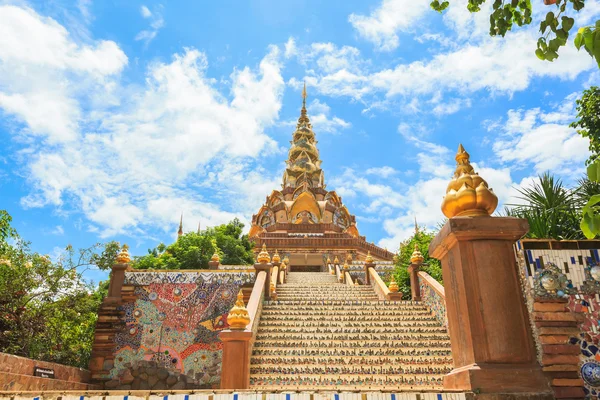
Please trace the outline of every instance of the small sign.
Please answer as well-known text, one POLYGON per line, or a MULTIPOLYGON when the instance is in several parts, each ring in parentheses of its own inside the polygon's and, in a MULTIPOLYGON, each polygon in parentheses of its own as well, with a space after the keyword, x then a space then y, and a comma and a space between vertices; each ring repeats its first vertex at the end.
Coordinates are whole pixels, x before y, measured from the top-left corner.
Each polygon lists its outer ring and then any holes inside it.
POLYGON ((54 370, 46 368, 36 367, 34 367, 34 376, 40 377, 53 379, 55 378, 55 374, 54 370))

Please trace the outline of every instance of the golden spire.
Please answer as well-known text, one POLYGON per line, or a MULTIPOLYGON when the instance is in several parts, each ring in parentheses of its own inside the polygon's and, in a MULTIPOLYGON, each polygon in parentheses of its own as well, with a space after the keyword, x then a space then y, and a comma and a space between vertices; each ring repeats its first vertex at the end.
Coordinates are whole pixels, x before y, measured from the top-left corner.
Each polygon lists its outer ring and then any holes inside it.
POLYGON ((129 246, 126 244, 124 244, 121 249, 116 258, 117 263, 124 264, 128 264, 131 260, 128 251, 129 246))
POLYGON ((272 262, 275 263, 280 263, 281 259, 280 258, 280 254, 279 256, 278 251, 277 249, 272 257, 272 262))
POLYGON ((257 259, 258 262, 261 263, 265 264, 270 262, 270 256, 268 252, 267 251, 266 244, 263 243, 263 245, 261 251, 258 256, 257 259))
POLYGON ((220 257, 217 251, 215 250, 214 254, 212 255, 211 260, 213 262, 220 262, 220 257))
POLYGON ((303 103, 303 109, 305 109, 306 103, 307 94, 306 87, 306 83, 304 80, 304 85, 302 93, 303 103))
POLYGON ((334 259, 334 264, 337 264, 335 265, 339 264, 339 260, 337 254, 334 259))
POLYGON ((284 261, 287 266, 289 263, 289 257, 287 256, 285 256, 283 260, 283 263, 284 261))
POLYGON ((399 288, 397 284, 393 275, 392 276, 391 281, 388 288, 389 288, 390 292, 395 293, 397 293, 399 290, 399 288))
POLYGON ((331 260, 329 256, 328 255, 326 262, 327 264, 331 264, 331 260))
POLYGON ((349 266, 347 261, 345 261, 343 265, 343 269, 344 271, 348 271, 349 270, 349 266))
POLYGON ((199 220, 197 232, 199 235, 201 231, 201 223, 199 220))
POLYGON ((416 216, 414 217, 415 223, 415 237, 419 232, 419 228, 417 222, 416 216))
POLYGON ((183 211, 181 214, 179 227, 178 232, 178 236, 182 236, 183 234, 183 224, 182 226, 183 211))
POLYGON ((489 189, 487 182, 475 172, 469 161, 470 155, 465 151, 464 147, 460 143, 455 159, 457 163, 454 175, 447 188, 447 191, 442 203, 441 208, 445 216, 449 218, 456 216, 488 216, 492 214, 496 208, 498 203, 498 199, 491 189, 489 189))
POLYGON ((365 260, 366 263, 373 263, 373 258, 370 253, 370 252, 369 250, 365 260))
POLYGON ((419 250, 418 245, 419 244, 415 243, 414 248, 414 250, 411 256, 410 260, 412 264, 422 264, 424 260, 424 258, 422 254, 419 250))
POLYGON ((227 318, 227 322, 231 330, 244 330, 250 322, 250 318, 247 310, 244 303, 243 298, 243 293, 241 289, 238 293, 236 303, 233 308, 229 312, 227 318))

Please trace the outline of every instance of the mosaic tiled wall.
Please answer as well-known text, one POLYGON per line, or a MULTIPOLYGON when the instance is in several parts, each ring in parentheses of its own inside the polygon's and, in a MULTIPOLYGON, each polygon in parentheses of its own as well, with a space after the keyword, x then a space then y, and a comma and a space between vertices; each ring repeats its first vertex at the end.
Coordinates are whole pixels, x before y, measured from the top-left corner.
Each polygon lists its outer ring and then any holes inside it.
POLYGON ((235 303, 237 293, 243 284, 252 284, 254 273, 234 273, 192 272, 127 272, 124 284, 134 286, 135 297, 121 306, 124 316, 124 323, 115 338, 116 343, 114 364, 109 377, 120 382, 133 381, 131 389, 149 389, 158 384, 161 375, 173 382, 184 382, 178 388, 203 388, 218 387, 220 380, 222 344, 218 336, 219 331, 228 328, 226 316, 235 303), (147 385, 150 380, 150 387, 138 387, 141 375, 146 375, 141 385, 147 385), (154 373, 158 378, 149 377, 154 373), (140 374, 140 367, 144 372, 140 374))
MULTIPOLYGON (((516 244, 517 257, 526 278, 530 285, 533 285, 533 276, 544 265, 550 262, 558 266, 571 282, 576 290, 580 289, 585 279, 585 267, 597 263, 600 259, 599 255, 600 241, 548 241, 524 240, 516 244)), ((600 297, 596 294, 574 294, 569 296, 568 310, 584 313, 585 319, 579 336, 570 338, 572 344, 578 344, 581 350, 579 372, 585 383, 586 398, 595 400, 600 394, 600 353, 599 349, 600 333, 600 297)))
POLYGON ((597 295, 590 295, 579 294, 570 296, 568 306, 569 310, 577 312, 583 312, 585 319, 582 326, 582 331, 579 336, 571 338, 571 344, 579 344, 581 351, 580 374, 584 381, 587 398, 597 398, 600 394, 600 332, 599 326, 600 320, 600 297, 597 295))
POLYGON ((556 264, 561 270, 572 282, 574 287, 579 288, 585 279, 584 270, 585 266, 600 261, 600 241, 531 241, 525 240, 517 243, 518 254, 522 255, 525 275, 531 284, 536 271, 549 262, 556 264))
POLYGON ((419 280, 420 284, 420 291, 421 301, 428 306, 431 310, 433 314, 440 324, 447 328, 448 324, 447 320, 445 299, 440 296, 424 279, 420 278, 419 280))

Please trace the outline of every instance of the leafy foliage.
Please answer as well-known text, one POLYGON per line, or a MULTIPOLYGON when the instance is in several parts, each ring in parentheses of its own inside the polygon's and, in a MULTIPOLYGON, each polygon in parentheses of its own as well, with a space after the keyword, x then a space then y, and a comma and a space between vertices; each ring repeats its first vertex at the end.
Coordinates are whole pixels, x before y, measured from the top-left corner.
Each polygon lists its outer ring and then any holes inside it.
POLYGON ((399 254, 395 258, 395 266, 394 277, 399 287, 399 289, 403 294, 403 298, 409 299, 411 295, 410 278, 407 268, 411 264, 410 259, 416 243, 424 258, 424 262, 421 268, 421 270, 426 272, 443 285, 441 264, 439 260, 430 257, 428 253, 429 245, 435 236, 435 233, 422 230, 418 230, 413 236, 401 243, 399 254))
MULTIPOLYGON (((576 100, 577 120, 570 124, 570 127, 575 128, 580 135, 589 139, 589 148, 591 155, 585 164, 592 165, 600 158, 600 88, 593 86, 584 91, 582 97, 576 100)), ((588 169, 589 180, 595 181, 600 178, 600 167, 596 166, 588 169)), ((598 36, 598 50, 600 53, 600 33, 598 36)))
POLYGON ((565 187, 561 180, 546 172, 529 187, 518 189, 519 195, 517 199, 520 203, 507 205, 513 208, 506 208, 506 215, 527 219, 531 228, 526 236, 530 238, 563 240, 566 239, 583 239, 579 226, 579 212, 576 192, 565 187))
POLYGON ((88 249, 76 251, 69 245, 57 261, 53 261, 48 257, 31 251, 29 243, 20 238, 18 234, 11 226, 11 216, 5 211, 0 209, 0 351, 41 360, 82 367, 87 367, 91 351, 98 308, 107 291, 107 283, 101 283, 98 289, 83 279, 82 274, 89 268, 109 269, 119 249, 119 243, 97 244, 88 249))
MULTIPOLYGON (((536 55, 540 60, 553 61, 558 57, 559 49, 566 45, 571 31, 575 23, 575 19, 566 13, 577 12, 584 8, 586 0, 556 0, 552 11, 549 11, 539 23, 541 35, 537 43, 536 55)), ((532 16, 533 10, 531 0, 493 0, 492 6, 493 10, 490 16, 490 36, 503 36, 515 26, 530 25, 533 21, 532 16)), ((600 33, 596 33, 600 27, 600 21, 597 21, 594 26, 581 27, 576 35, 574 43, 578 50, 582 47, 596 60, 600 68, 600 33)), ((486 0, 468 0, 467 9, 471 12, 479 12, 486 0)), ((449 1, 432 0, 430 5, 435 11, 442 12, 449 6, 449 1)))
POLYGON ((168 246, 162 243, 155 248, 148 251, 147 255, 134 258, 133 267, 137 269, 207 269, 211 257, 217 251, 221 258, 221 264, 232 265, 252 264, 254 262, 253 245, 248 239, 246 235, 242 235, 244 225, 236 218, 231 222, 199 232, 190 232, 179 237, 176 242, 168 246))

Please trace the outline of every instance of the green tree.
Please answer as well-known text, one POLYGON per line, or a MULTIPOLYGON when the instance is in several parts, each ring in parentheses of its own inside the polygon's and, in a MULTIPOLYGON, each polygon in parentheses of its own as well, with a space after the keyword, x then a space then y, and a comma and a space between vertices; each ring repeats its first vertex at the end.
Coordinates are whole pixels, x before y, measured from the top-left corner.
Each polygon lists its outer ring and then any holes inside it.
POLYGON ((69 245, 57 261, 53 261, 48 257, 32 251, 29 243, 23 240, 11 226, 12 219, 6 211, 0 209, 0 351, 41 360, 55 362, 87 368, 91 351, 98 308, 106 292, 106 282, 97 287, 83 279, 83 273, 90 268, 109 269, 119 249, 118 243, 97 244, 88 249, 76 251, 69 245))
POLYGON ((505 211, 507 215, 527 219, 530 227, 526 237, 530 238, 563 240, 570 239, 583 239, 579 225, 580 211, 577 206, 578 202, 574 191, 564 186, 561 180, 549 173, 545 173, 529 187, 516 189, 520 193, 517 197, 518 203, 514 204, 507 204, 505 211))
MULTIPOLYGON (((566 45, 575 23, 574 17, 585 5, 585 0, 554 0, 552 5, 546 5, 538 0, 535 7, 544 7, 549 10, 539 22, 539 30, 541 34, 537 42, 536 56, 541 60, 554 61, 558 56, 559 49, 566 45)), ((519 27, 531 24, 533 20, 533 10, 531 0, 492 0, 492 12, 490 16, 490 35, 503 37, 516 26, 519 27)), ((584 48, 593 59, 594 57, 600 68, 600 35, 599 31, 600 21, 596 21, 594 25, 580 27, 573 41, 577 49, 584 48)), ((442 13, 450 4, 448 0, 432 0, 430 4, 433 9, 442 13)), ((467 9, 471 12, 480 12, 482 6, 487 0, 468 0, 467 9)))
POLYGON ((424 258, 424 261, 421 270, 426 272, 443 285, 441 264, 439 260, 434 258, 430 257, 428 251, 429 245, 435 236, 435 232, 430 232, 418 229, 413 236, 401 243, 399 254, 394 259, 395 266, 394 277, 399 287, 399 289, 403 294, 403 298, 409 299, 411 293, 410 280, 410 276, 407 269, 410 264, 410 259, 413 253, 415 244, 416 243, 424 258))
MULTIPOLYGON (((570 126, 577 129, 577 132, 582 136, 589 139, 589 149, 591 154, 586 162, 587 168, 588 183, 579 187, 578 192, 582 194, 578 196, 582 202, 580 229, 588 240, 600 235, 600 193, 598 185, 600 182, 600 89, 594 86, 584 91, 582 97, 576 100, 577 120, 573 122, 570 126)), ((596 34, 597 40, 594 38, 598 51, 600 51, 600 33, 596 34)))
POLYGON ((254 262, 253 246, 246 235, 242 235, 244 225, 237 218, 228 223, 204 230, 199 233, 191 232, 180 236, 175 242, 168 246, 161 243, 156 248, 149 250, 147 255, 140 257, 135 257, 133 265, 135 269, 207 269, 211 257, 216 252, 221 256, 221 264, 230 265, 237 265, 250 264, 254 262))

